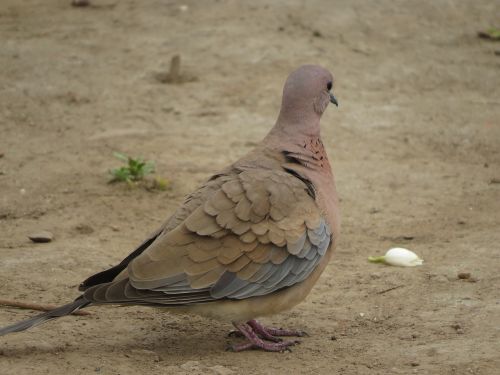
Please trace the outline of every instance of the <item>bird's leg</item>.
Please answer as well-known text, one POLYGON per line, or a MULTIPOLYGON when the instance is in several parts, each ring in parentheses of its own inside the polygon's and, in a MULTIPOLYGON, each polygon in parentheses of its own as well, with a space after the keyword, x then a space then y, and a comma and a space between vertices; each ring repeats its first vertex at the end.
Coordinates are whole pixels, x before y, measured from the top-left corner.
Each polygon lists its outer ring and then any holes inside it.
POLYGON ((266 351, 281 352, 287 350, 289 350, 289 346, 295 345, 298 341, 268 342, 260 338, 249 323, 233 323, 236 329, 240 332, 247 338, 248 342, 238 345, 234 345, 231 349, 236 352, 256 348, 262 349, 266 351))
MULTIPOLYGON (((288 330, 280 328, 265 327, 256 320, 250 320, 248 323, 254 330, 257 333, 263 338, 269 340, 269 337, 277 338, 276 336, 292 336, 299 337, 308 336, 307 332, 296 330, 288 330), (265 338, 264 336, 269 336, 265 338)), ((276 340, 271 339, 272 342, 276 340)))
MULTIPOLYGON (((261 338, 269 341, 278 342, 282 341, 282 339, 276 336, 292 336, 299 337, 308 336, 307 332, 295 330, 288 330, 280 328, 264 327, 262 324, 255 320, 251 320, 246 323, 251 326, 254 332, 261 338)), ((241 331, 237 330, 233 330, 228 333, 228 337, 245 337, 241 331)))
POLYGON ((247 323, 260 338, 270 341, 274 342, 278 342, 282 341, 282 339, 273 335, 263 326, 258 322, 255 320, 251 320, 247 322, 247 323))

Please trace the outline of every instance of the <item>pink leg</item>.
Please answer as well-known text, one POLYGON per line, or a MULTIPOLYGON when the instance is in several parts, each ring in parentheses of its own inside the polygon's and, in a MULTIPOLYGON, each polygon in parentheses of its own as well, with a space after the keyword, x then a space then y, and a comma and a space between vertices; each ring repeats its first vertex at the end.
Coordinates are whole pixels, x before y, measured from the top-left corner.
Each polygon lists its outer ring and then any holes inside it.
POLYGON ((247 322, 247 323, 259 337, 265 340, 271 341, 274 342, 280 342, 283 340, 282 339, 273 335, 263 326, 255 320, 251 320, 247 322))
MULTIPOLYGON (((307 332, 295 330, 287 330, 279 328, 265 327, 255 320, 251 320, 247 323, 254 329, 255 332, 259 334, 262 338, 267 339, 270 337, 277 338, 274 336, 290 336, 301 337, 308 336, 307 332), (262 337, 266 335, 268 337, 262 337)), ((272 338, 271 341, 275 341, 272 338)))
POLYGON ((233 323, 236 329, 243 335, 247 338, 248 342, 239 345, 235 345, 230 348, 236 352, 256 348, 262 349, 266 351, 281 352, 286 350, 290 350, 289 347, 298 343, 298 341, 290 341, 276 342, 278 338, 274 337, 263 330, 264 331, 259 334, 267 336, 262 338, 258 337, 258 333, 252 325, 258 326, 260 331, 263 327, 259 324, 254 321, 249 321, 251 322, 238 324, 233 323), (275 341, 271 342, 265 341, 266 337, 267 337, 267 340, 275 341))

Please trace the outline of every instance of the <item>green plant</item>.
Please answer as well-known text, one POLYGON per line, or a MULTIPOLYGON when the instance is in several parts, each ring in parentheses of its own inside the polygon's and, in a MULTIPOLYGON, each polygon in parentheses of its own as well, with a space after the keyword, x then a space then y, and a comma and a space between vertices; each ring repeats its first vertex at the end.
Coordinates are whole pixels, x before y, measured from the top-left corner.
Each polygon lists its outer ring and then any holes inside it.
POLYGON ((113 169, 109 171, 112 176, 111 182, 127 182, 130 186, 141 180, 147 175, 154 172, 154 163, 150 161, 146 161, 139 157, 135 158, 126 155, 121 153, 115 152, 114 156, 119 159, 126 163, 126 165, 119 168, 113 169))
POLYGON ((500 39, 500 29, 496 28, 491 28, 486 31, 486 32, 490 37, 492 39, 500 39))
POLYGON ((484 39, 488 39, 494 41, 500 41, 500 29, 498 28, 490 28, 484 31, 479 31, 478 34, 479 37, 484 39))

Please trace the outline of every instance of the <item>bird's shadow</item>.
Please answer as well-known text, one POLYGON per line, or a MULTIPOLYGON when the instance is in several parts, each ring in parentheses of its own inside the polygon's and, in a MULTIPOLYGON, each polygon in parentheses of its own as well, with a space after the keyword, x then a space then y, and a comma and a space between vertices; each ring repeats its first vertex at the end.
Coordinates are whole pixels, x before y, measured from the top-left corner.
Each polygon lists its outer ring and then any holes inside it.
POLYGON ((230 325, 218 322, 206 321, 202 324, 181 322, 160 324, 155 320, 149 320, 146 325, 142 321, 140 329, 120 331, 113 327, 106 329, 90 328, 91 324, 84 325, 90 329, 85 330, 79 327, 53 331, 46 325, 36 328, 36 332, 23 332, 3 337, 0 341, 0 358, 21 359, 35 355, 70 353, 79 353, 88 356, 100 356, 105 353, 127 352, 130 356, 138 355, 157 354, 155 360, 162 361, 170 358, 187 359, 212 353, 220 353, 227 349, 229 343, 240 342, 238 338, 228 338, 230 325))

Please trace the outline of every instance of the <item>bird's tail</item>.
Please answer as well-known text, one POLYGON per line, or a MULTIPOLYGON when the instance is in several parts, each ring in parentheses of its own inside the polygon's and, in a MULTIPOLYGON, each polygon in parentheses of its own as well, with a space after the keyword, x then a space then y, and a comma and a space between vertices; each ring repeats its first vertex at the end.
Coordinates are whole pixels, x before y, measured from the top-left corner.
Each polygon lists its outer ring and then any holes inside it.
POLYGON ((68 304, 59 307, 55 309, 36 316, 30 319, 25 320, 20 322, 0 329, 0 336, 10 333, 22 331, 46 322, 47 321, 68 315, 86 306, 91 303, 91 302, 82 297, 81 297, 68 304))

